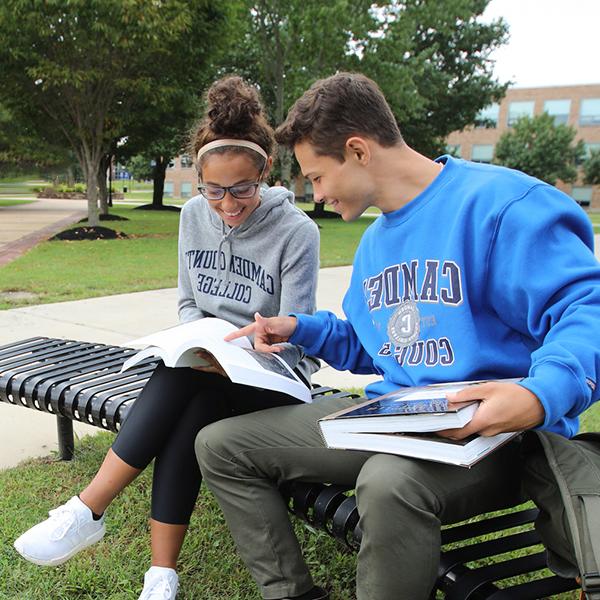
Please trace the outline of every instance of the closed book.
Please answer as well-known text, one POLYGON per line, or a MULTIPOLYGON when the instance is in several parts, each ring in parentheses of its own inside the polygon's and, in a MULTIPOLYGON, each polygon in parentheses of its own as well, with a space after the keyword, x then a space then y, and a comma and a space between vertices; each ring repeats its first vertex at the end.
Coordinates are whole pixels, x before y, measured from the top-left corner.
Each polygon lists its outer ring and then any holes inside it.
POLYGON ((319 420, 319 426, 326 445, 332 448, 351 449, 390 453, 467 466, 479 460, 515 434, 502 434, 492 437, 472 436, 463 441, 457 442, 435 435, 436 431, 461 428, 468 424, 473 417, 479 405, 477 400, 457 404, 448 402, 446 394, 455 393, 467 387, 492 381, 506 383, 517 383, 520 379, 512 379, 468 381, 434 384, 426 386, 401 388, 329 415, 319 420))
POLYGON ((478 405, 476 401, 467 402, 460 405, 449 405, 445 394, 457 392, 472 384, 472 382, 458 382, 451 384, 437 384, 429 386, 401 388, 322 418, 319 423, 323 432, 329 431, 348 432, 416 432, 437 431, 445 429, 462 427, 470 421, 478 405))
POLYGON ((341 433, 333 432, 328 435, 327 446, 332 448, 394 454, 426 460, 452 464, 464 467, 470 467, 517 435, 519 432, 509 432, 486 437, 478 435, 469 436, 463 440, 451 440, 437 436, 435 433, 422 434, 414 433, 341 433))

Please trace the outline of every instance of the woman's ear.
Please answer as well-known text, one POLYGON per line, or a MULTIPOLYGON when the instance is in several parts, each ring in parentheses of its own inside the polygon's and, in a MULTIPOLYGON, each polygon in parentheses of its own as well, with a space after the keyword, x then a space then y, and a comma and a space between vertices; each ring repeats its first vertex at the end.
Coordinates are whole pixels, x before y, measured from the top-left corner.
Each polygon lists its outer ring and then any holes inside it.
POLYGON ((266 181, 270 173, 273 163, 273 157, 269 156, 266 162, 264 169, 263 168, 262 180, 266 181))

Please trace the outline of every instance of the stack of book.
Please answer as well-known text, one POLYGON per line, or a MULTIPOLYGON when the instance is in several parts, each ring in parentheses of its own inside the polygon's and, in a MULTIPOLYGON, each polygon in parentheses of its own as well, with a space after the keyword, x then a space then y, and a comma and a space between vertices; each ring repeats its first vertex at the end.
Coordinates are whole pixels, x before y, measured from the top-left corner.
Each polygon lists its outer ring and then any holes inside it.
MULTIPOLYGON (((331 448, 361 450, 395 454, 469 467, 515 436, 516 432, 503 433, 493 436, 472 435, 458 441, 439 436, 436 432, 448 429, 462 428, 469 423, 478 407, 479 401, 474 401, 453 405, 447 401, 447 394, 457 392, 468 386, 485 382, 473 381, 430 385, 423 387, 403 388, 327 416, 318 421, 325 444, 331 448)), ((500 380, 513 383, 519 379, 500 380)))

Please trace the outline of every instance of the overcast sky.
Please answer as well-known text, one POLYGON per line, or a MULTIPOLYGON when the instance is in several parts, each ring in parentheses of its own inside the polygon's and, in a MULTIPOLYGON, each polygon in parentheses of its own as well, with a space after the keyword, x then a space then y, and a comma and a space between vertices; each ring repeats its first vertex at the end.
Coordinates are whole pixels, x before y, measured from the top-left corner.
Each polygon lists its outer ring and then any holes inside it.
POLYGON ((516 87, 528 87, 596 83, 600 83, 600 0, 491 0, 484 14, 484 21, 502 16, 509 25, 510 41, 492 56, 496 60, 495 73, 502 83, 511 79, 516 87))

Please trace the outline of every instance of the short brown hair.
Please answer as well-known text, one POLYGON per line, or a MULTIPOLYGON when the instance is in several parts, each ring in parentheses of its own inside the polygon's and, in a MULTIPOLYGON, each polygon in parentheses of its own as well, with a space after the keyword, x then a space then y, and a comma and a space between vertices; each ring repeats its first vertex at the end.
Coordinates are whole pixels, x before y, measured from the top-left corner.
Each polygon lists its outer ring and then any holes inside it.
MULTIPOLYGON (((203 118, 193 131, 191 137, 191 149, 195 158, 199 149, 210 142, 221 139, 242 139, 256 143, 271 157, 275 144, 273 129, 266 120, 264 107, 257 89, 238 76, 226 76, 214 82, 207 91, 205 96, 206 106, 203 118)), ((213 154, 223 154, 227 152, 240 153, 247 153, 261 171, 264 167, 264 158, 252 150, 236 147, 222 147, 210 151, 206 156, 213 154)))
POLYGON ((276 129, 275 136, 278 143, 292 148, 298 143, 306 140, 313 146, 316 153, 334 157, 343 162, 345 144, 348 138, 354 135, 360 135, 373 139, 386 148, 403 142, 397 122, 382 92, 376 83, 362 74, 342 72, 327 78, 317 81, 297 100, 290 110, 285 121, 276 129))

